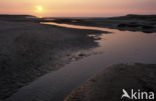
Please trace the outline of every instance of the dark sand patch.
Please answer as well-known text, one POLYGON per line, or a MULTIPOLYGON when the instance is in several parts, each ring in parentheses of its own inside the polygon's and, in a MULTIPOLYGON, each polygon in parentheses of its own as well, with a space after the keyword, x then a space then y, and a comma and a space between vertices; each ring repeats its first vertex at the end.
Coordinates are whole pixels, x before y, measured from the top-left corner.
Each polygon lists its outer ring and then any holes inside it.
MULTIPOLYGON (((66 101, 119 101, 121 100, 122 90, 123 89, 127 89, 125 90, 129 91, 132 89, 136 90, 140 89, 142 91, 152 92, 150 91, 156 92, 156 65, 154 64, 139 64, 131 65, 121 64, 117 64, 119 65, 115 65, 109 66, 103 70, 104 71, 98 73, 90 79, 83 85, 71 93, 65 100, 66 101)), ((126 101, 129 99, 125 99, 126 101)))

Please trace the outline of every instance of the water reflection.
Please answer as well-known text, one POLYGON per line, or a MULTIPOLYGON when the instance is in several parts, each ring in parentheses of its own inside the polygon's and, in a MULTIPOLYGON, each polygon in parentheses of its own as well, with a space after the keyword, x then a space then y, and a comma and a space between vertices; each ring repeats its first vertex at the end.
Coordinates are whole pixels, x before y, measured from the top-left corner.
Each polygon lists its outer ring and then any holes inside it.
POLYGON ((58 26, 70 28, 81 29, 86 29, 95 30, 104 31, 113 32, 111 31, 115 32, 119 30, 105 28, 96 27, 86 26, 73 25, 67 24, 62 24, 51 22, 41 22, 41 24, 55 25, 58 26))

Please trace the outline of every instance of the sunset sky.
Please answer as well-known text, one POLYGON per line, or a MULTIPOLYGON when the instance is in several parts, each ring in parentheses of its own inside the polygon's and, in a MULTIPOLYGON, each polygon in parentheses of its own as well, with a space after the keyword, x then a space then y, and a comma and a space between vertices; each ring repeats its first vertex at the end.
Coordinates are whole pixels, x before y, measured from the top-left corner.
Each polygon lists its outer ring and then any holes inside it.
POLYGON ((99 17, 106 16, 116 16, 128 14, 156 14, 156 0, 0 0, 0 14, 27 14, 39 16, 66 17, 80 17, 101 16, 99 17))

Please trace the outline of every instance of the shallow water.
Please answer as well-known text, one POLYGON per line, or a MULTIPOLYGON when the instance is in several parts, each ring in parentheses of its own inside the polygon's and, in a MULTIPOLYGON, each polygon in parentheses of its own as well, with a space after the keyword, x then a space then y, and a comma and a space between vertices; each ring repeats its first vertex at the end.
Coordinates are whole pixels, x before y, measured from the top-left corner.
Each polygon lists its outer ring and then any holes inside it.
POLYGON ((102 39, 96 41, 99 43, 100 47, 95 48, 94 51, 102 52, 101 54, 93 55, 71 63, 56 71, 49 73, 48 74, 41 77, 29 85, 22 88, 19 91, 5 101, 62 101, 66 95, 68 95, 72 90, 86 81, 86 80, 97 72, 101 70, 106 66, 110 64, 123 63, 129 63, 127 64, 136 63, 156 63, 156 49, 155 45, 156 41, 156 33, 148 34, 141 32, 121 31, 113 29, 103 28, 94 27, 80 26, 64 24, 48 23, 45 24, 49 24, 56 25, 60 26, 73 28, 84 29, 93 29, 113 32, 113 34, 102 34, 98 36, 94 33, 88 36, 92 37, 98 37, 102 39))

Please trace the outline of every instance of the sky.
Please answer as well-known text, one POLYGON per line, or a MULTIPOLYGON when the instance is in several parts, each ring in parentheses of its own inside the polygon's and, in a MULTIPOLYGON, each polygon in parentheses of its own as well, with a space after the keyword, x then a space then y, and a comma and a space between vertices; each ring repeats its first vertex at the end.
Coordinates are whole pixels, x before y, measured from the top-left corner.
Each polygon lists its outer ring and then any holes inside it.
POLYGON ((156 14, 156 0, 0 0, 0 14, 26 14, 38 16, 57 17, 102 17, 115 16, 119 16, 129 14, 156 14))

